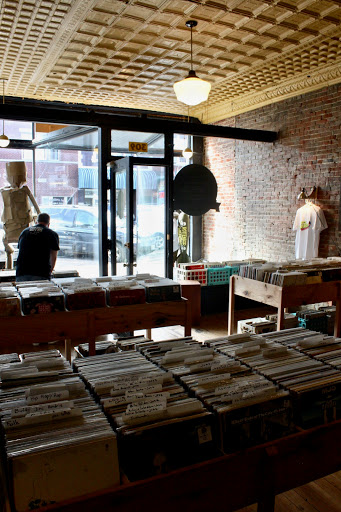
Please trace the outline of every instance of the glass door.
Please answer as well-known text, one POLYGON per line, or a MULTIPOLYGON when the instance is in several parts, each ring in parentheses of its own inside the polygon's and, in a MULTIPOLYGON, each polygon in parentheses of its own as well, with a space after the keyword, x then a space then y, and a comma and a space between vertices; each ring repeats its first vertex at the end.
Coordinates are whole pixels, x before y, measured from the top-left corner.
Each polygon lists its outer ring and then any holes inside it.
POLYGON ((129 171, 130 163, 129 158, 123 158, 115 162, 110 166, 111 174, 110 222, 111 240, 111 271, 112 275, 117 275, 132 274, 132 268, 133 258, 130 253, 130 220, 131 215, 130 211, 129 190, 129 171))
POLYGON ((165 276, 166 261, 165 210, 166 206, 165 197, 165 189, 166 167, 151 160, 137 157, 126 157, 111 163, 111 221, 111 269, 112 275, 131 275, 137 273, 147 273, 165 276))
POLYGON ((160 276, 165 276, 165 250, 166 246, 165 242, 166 238, 165 233, 165 166, 151 165, 149 163, 146 165, 139 164, 133 166, 133 204, 134 226, 134 235, 136 232, 136 265, 135 270, 139 273, 148 273, 160 276))

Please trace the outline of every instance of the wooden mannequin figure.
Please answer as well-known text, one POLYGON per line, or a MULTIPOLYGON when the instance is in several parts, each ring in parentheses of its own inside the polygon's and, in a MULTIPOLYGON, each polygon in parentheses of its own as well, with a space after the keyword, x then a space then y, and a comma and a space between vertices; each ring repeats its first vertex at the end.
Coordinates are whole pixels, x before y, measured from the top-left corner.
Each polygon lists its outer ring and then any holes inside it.
POLYGON ((3 222, 4 233, 3 242, 7 257, 6 268, 11 270, 12 266, 12 257, 13 249, 10 244, 17 242, 22 231, 33 223, 34 219, 30 202, 31 202, 38 216, 40 212, 39 207, 32 193, 26 183, 27 179, 26 166, 24 161, 13 161, 6 163, 6 169, 7 179, 10 185, 1 189, 4 207, 1 219, 3 222))

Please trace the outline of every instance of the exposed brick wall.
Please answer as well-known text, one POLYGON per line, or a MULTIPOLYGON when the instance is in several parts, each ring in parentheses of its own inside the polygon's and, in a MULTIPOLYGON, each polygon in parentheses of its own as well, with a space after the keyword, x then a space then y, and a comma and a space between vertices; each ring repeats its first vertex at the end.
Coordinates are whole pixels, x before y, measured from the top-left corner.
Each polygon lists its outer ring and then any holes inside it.
POLYGON ((209 260, 254 257, 260 257, 270 260, 287 258, 294 259, 295 233, 292 229, 297 209, 305 202, 296 198, 303 187, 309 189, 315 185, 319 186, 317 203, 323 210, 329 227, 321 233, 319 256, 323 257, 341 254, 341 237, 338 229, 339 219, 341 168, 341 84, 322 90, 299 96, 216 123, 220 125, 279 131, 279 139, 274 143, 265 143, 209 138, 205 141, 205 164, 215 175, 218 185, 218 202, 221 202, 220 212, 210 211, 203 218, 203 256, 209 260))

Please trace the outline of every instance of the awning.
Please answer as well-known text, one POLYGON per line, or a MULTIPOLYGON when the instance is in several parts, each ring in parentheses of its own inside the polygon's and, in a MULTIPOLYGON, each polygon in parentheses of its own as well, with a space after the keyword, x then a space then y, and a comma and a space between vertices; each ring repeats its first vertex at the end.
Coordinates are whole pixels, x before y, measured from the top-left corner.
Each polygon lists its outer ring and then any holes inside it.
MULTIPOLYGON (((146 170, 138 169, 140 170, 133 169, 133 188, 135 189, 140 188, 144 189, 153 190, 158 188, 158 174, 153 170, 146 170)), ((115 176, 116 184, 116 189, 122 189, 126 188, 126 172, 118 171, 115 176)))
MULTIPOLYGON (((138 188, 146 190, 153 190, 158 188, 159 175, 153 170, 146 170, 138 169, 140 170, 133 169, 133 187, 134 189, 138 188)), ((98 189, 98 167, 78 167, 78 189, 98 189)), ((122 189, 126 188, 126 172, 116 172, 116 189, 122 189)))
POLYGON ((78 170, 78 188, 81 189, 98 189, 98 168, 96 167, 79 167, 78 170))

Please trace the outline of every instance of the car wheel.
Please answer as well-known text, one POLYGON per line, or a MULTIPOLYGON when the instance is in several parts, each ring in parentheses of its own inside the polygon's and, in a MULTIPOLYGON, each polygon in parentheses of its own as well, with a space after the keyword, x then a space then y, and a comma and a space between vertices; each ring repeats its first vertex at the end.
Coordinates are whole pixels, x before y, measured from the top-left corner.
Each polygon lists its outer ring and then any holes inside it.
POLYGON ((84 252, 83 248, 82 241, 76 239, 74 243, 73 244, 73 253, 76 258, 83 258, 86 256, 86 252, 84 252))
POLYGON ((78 258, 79 256, 79 247, 77 242, 74 242, 72 245, 72 254, 74 258, 78 258))

